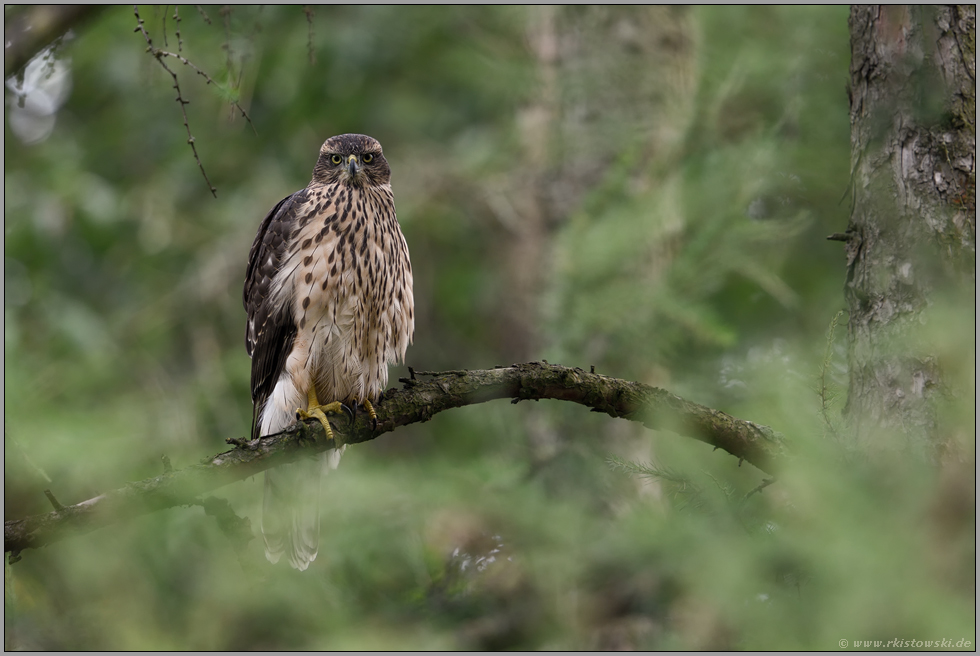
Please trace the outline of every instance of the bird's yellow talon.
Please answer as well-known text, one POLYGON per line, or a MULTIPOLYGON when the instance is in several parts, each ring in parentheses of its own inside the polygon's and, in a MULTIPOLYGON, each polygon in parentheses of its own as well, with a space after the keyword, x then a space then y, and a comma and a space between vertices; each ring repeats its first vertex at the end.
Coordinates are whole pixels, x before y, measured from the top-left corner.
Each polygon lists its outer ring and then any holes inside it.
POLYGON ((365 399, 363 403, 361 404, 363 409, 367 412, 372 421, 373 428, 376 429, 377 428, 378 420, 376 412, 372 404, 369 400, 365 399))
POLYGON ((341 402, 337 401, 321 405, 318 401, 315 390, 311 385, 308 395, 308 408, 304 410, 300 408, 296 412, 297 417, 301 419, 317 419, 324 428, 327 438, 332 440, 337 441, 326 416, 327 413, 334 414, 339 414, 343 412, 345 407, 341 402))
POLYGON ((316 407, 308 410, 298 409, 297 410, 296 414, 299 419, 317 419, 322 425, 328 439, 334 439, 334 434, 325 414, 320 408, 316 407))

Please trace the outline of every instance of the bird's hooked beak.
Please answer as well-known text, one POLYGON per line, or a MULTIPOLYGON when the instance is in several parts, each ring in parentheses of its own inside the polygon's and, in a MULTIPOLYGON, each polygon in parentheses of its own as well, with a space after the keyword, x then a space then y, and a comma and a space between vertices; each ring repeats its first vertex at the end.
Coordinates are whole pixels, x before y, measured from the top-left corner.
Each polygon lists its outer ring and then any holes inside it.
POLYGON ((352 154, 348 158, 348 162, 347 166, 349 174, 351 178, 355 178, 359 170, 358 161, 357 156, 352 154))

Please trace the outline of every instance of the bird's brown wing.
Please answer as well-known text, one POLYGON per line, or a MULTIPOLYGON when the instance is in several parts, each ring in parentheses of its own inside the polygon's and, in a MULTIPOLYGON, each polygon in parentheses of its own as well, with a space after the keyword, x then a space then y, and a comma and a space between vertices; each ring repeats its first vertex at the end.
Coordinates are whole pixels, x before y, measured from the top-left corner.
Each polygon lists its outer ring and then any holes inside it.
POLYGON ((251 359, 251 393, 253 404, 252 439, 258 438, 258 418, 262 408, 270 395, 283 371, 297 331, 290 309, 288 299, 274 299, 271 292, 274 279, 288 254, 289 246, 298 223, 297 210, 303 207, 306 199, 305 188, 285 198, 270 211, 261 224, 250 250, 243 294, 243 303, 247 314, 246 337, 246 348, 251 359))

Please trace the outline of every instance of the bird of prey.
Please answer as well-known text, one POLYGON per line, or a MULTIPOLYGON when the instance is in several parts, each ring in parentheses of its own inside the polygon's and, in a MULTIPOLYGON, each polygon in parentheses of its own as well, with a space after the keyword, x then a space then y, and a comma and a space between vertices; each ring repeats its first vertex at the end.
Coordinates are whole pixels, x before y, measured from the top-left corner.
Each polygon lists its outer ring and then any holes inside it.
MULTIPOLYGON (((310 184, 280 201, 262 221, 249 254, 243 299, 247 315, 246 348, 251 359, 252 439, 281 432, 299 418, 317 417, 332 436, 325 414, 359 406, 376 418, 372 404, 380 399, 388 380, 388 365, 403 360, 414 333, 413 279, 407 244, 398 224, 390 181, 390 169, 378 141, 365 135, 345 134, 329 138, 322 145, 310 184)), ((276 564, 284 552, 293 568, 305 570, 317 555, 319 536, 319 483, 322 473, 337 466, 344 446, 322 455, 266 471, 261 525, 268 559, 276 564)))

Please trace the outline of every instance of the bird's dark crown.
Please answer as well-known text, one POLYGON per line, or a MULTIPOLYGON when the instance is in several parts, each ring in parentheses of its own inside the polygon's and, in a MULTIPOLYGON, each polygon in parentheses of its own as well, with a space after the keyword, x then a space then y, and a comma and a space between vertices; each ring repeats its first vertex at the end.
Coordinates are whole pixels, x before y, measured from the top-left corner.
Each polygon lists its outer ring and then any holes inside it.
POLYGON ((383 155, 380 143, 370 136, 358 134, 344 134, 329 138, 322 145, 313 175, 313 182, 324 184, 344 184, 350 186, 378 186, 390 183, 390 168, 383 155), (357 172, 354 176, 350 175, 349 160, 351 156, 356 156, 357 172))
POLYGON ((355 154, 359 154, 367 152, 375 152, 380 153, 382 150, 380 143, 375 139, 367 135, 355 134, 345 134, 332 137, 326 140, 321 148, 321 153, 335 153, 343 155, 355 154))

